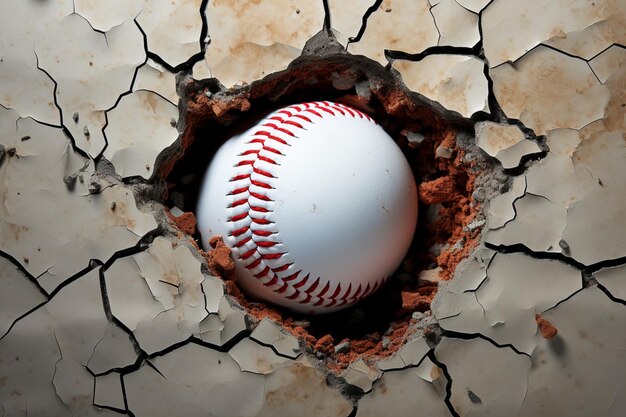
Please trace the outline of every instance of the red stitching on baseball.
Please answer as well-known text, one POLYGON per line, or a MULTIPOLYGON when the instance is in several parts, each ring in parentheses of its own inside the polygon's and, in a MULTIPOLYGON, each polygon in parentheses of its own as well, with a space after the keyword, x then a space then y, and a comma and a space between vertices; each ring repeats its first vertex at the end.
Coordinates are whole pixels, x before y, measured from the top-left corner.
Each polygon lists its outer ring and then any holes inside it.
POLYGON ((245 186, 239 185, 228 194, 234 196, 248 192, 248 197, 235 200, 226 208, 231 209, 248 204, 249 210, 231 215, 227 220, 233 223, 248 219, 251 223, 265 228, 261 229, 252 228, 249 224, 230 231, 229 235, 241 239, 234 243, 235 248, 245 248, 245 252, 238 255, 242 260, 252 261, 244 267, 252 271, 262 265, 262 270, 252 275, 259 280, 272 277, 262 285, 272 288, 275 293, 285 294, 290 289, 294 290, 286 298, 306 305, 329 307, 354 303, 374 291, 386 281, 387 277, 378 280, 372 285, 368 284, 363 288, 361 283, 354 289, 350 283, 343 292, 340 282, 333 289, 329 279, 321 286, 321 276, 311 282, 309 273, 298 280, 302 270, 288 274, 294 263, 288 262, 273 268, 263 262, 278 260, 288 252, 270 253, 260 252, 259 249, 268 249, 283 244, 279 239, 263 240, 271 236, 278 236, 278 230, 269 230, 276 224, 263 217, 254 217, 251 212, 263 214, 272 213, 272 208, 250 204, 250 199, 253 198, 269 204, 275 202, 266 192, 274 189, 271 181, 278 177, 275 172, 257 167, 256 162, 263 162, 277 167, 281 165, 279 160, 268 157, 267 153, 281 157, 285 156, 279 146, 291 146, 290 141, 298 138, 292 129, 296 128, 306 130, 304 123, 314 124, 313 120, 302 113, 308 113, 324 119, 323 112, 335 117, 348 117, 366 119, 374 123, 370 116, 360 111, 338 103, 322 102, 314 102, 295 105, 278 111, 266 120, 272 120, 261 125, 262 129, 257 130, 246 144, 254 147, 243 151, 238 156, 242 158, 234 166, 251 171, 238 174, 231 178, 229 182, 248 181, 245 186), (269 146, 268 141, 279 143, 278 147, 269 146), (281 278, 278 274, 287 272, 287 276, 281 278), (259 180, 259 176, 269 180, 259 180))

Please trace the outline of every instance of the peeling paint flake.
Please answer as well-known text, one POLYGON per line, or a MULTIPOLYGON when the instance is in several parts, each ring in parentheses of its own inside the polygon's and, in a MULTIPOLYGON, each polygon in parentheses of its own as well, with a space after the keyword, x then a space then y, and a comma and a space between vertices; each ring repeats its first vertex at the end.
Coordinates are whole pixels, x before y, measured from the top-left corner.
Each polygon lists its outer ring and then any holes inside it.
POLYGON ((375 417, 389 415, 397 417, 413 417, 415 414, 434 417, 450 417, 451 413, 444 402, 446 379, 439 367, 433 364, 427 357, 419 367, 384 373, 380 379, 374 384, 372 392, 362 398, 359 402, 356 417, 375 417))
POLYGON ((489 342, 480 338, 465 340, 445 337, 435 349, 435 355, 439 361, 445 364, 452 380, 452 385, 450 401, 453 407, 460 416, 497 417, 515 415, 524 402, 527 385, 527 374, 532 365, 529 356, 517 354, 512 349, 496 347, 489 342))
POLYGON ((387 50, 397 50, 413 54, 418 53, 429 47, 436 46, 438 42, 439 34, 432 16, 429 12, 430 5, 428 0, 417 0, 413 1, 403 0, 383 0, 379 7, 367 20, 367 26, 363 36, 359 42, 349 44, 348 52, 357 55, 364 55, 384 65, 388 64, 383 51, 387 50))
MULTIPOLYGON (((444 286, 439 290, 432 308, 443 329, 470 334, 479 333, 502 345, 511 344, 518 350, 530 354, 536 345, 537 326, 535 320, 535 314, 541 314, 583 287, 580 271, 559 261, 535 259, 523 254, 496 254, 486 272, 486 278, 475 291, 466 291, 460 292, 448 289, 444 286), (445 309, 439 307, 453 302, 458 305, 459 313, 448 317, 445 309)), ((454 281, 461 281, 465 278, 462 273, 454 281)))
POLYGON ((273 346, 279 354, 294 359, 301 354, 298 340, 296 337, 283 331, 280 326, 268 318, 264 318, 258 325, 251 334, 250 337, 264 344, 273 346))
POLYGON ((287 366, 293 361, 289 358, 286 358, 278 355, 270 348, 259 344, 248 338, 243 339, 232 348, 229 351, 230 356, 235 360, 243 372, 252 372, 258 374, 268 374, 281 367, 287 366))
POLYGON ((322 1, 290 0, 280 0, 268 2, 261 2, 252 0, 232 1, 210 1, 207 7, 208 30, 210 41, 205 54, 206 64, 214 77, 227 87, 231 87, 236 84, 248 83, 285 68, 295 58, 299 55, 308 39, 323 28, 324 13, 322 1))
POLYGON ((208 316, 201 285, 204 278, 200 270, 200 263, 193 256, 186 246, 178 246, 173 249, 171 243, 162 237, 157 237, 148 250, 127 258, 119 259, 105 273, 108 294, 113 315, 134 333, 140 345, 146 352, 153 353, 200 333, 200 322, 208 316))
POLYGON ((514 64, 503 64, 491 71, 494 84, 494 94, 508 117, 517 118, 538 135, 557 128, 570 128, 579 129, 596 120, 603 118, 604 110, 609 98, 609 90, 599 82, 585 61, 567 56, 544 46, 540 46, 531 51, 514 64))
MULTIPOLYGON (((0 168, 0 195, 4 204, 0 208, 0 246, 20 263, 31 275, 35 276, 42 287, 49 293, 67 279, 88 266, 90 259, 108 260, 115 252, 134 246, 143 235, 156 228, 156 223, 152 215, 141 213, 136 207, 132 191, 121 186, 103 188, 92 176, 94 169, 93 164, 72 150, 70 143, 60 129, 42 125, 30 119, 20 119, 17 123, 17 131, 2 137, 0 141, 5 148, 15 147, 17 156, 5 161, 0 168), (94 183, 100 194, 89 194, 94 183), (111 211, 111 204, 116 201, 116 211, 111 211), (26 136, 31 138, 26 141, 20 140, 26 136)), ((0 120, 7 113, 0 109, 0 120)))
POLYGON ((478 23, 478 15, 465 8, 455 0, 442 0, 432 7, 431 11, 440 34, 438 46, 472 47, 477 44, 480 38, 478 23))
POLYGON ((104 33, 95 32, 87 21, 78 14, 72 14, 59 21, 37 40, 35 47, 40 67, 47 71, 57 84, 56 99, 64 115, 64 124, 71 133, 77 146, 95 158, 105 147, 105 140, 102 130, 105 125, 105 111, 114 106, 120 95, 130 89, 136 68, 146 59, 141 32, 132 20, 128 20, 104 33), (76 121, 69 118, 76 112, 79 116, 76 121))
POLYGON ((328 0, 329 7, 331 26, 333 33, 337 39, 342 45, 347 46, 349 39, 357 36, 362 27, 364 15, 370 7, 374 6, 375 0, 355 0, 348 2, 340 0, 328 0))
POLYGON ((626 266, 622 265, 617 267, 605 268, 595 273, 594 277, 600 285, 604 286, 611 294, 614 297, 622 300, 626 302, 626 266))
POLYGON ((104 155, 115 167, 117 173, 124 177, 140 176, 147 179, 151 177, 154 171, 154 164, 157 156, 177 139, 178 131, 171 121, 178 121, 179 114, 178 109, 175 105, 157 94, 149 91, 140 90, 123 97, 118 105, 108 112, 108 124, 105 130, 109 143, 104 155))
POLYGON ((531 140, 526 140, 524 134, 517 126, 509 125, 501 125, 489 122, 476 123, 475 128, 478 146, 491 156, 494 157, 500 161, 504 169, 511 169, 516 168, 520 165, 522 157, 541 151, 537 143, 531 140))
POLYGON ((408 88, 438 102, 446 108, 459 113, 466 118, 480 111, 488 111, 487 101, 488 93, 488 84, 483 72, 483 62, 474 57, 459 55, 429 55, 422 60, 415 62, 403 60, 395 60, 391 66, 400 73, 405 84, 408 88))
POLYGON ((235 416, 248 417, 257 416, 263 400, 263 376, 247 372, 241 372, 236 362, 226 353, 219 352, 196 344, 190 343, 164 355, 150 360, 152 366, 145 364, 136 371, 124 376, 124 385, 126 389, 129 410, 137 417, 170 416, 197 416, 206 415, 208 409, 214 417, 226 417, 235 416))
POLYGON ((591 60, 589 63, 593 71, 600 81, 603 85, 608 79, 618 68, 623 67, 626 63, 626 47, 614 45, 609 48, 591 60))
POLYGON ((544 339, 541 335, 537 335, 537 346, 532 353, 532 366, 528 373, 528 388, 525 401, 518 412, 518 416, 527 417, 545 414, 545 410, 558 410, 559 414, 574 417, 598 416, 617 417, 622 415, 626 405, 626 381, 623 376, 626 372, 626 334, 623 330, 626 325, 626 309, 624 305, 612 301, 597 287, 593 286, 578 293, 555 308, 542 315, 558 329, 558 334, 553 339, 544 339))
MULTIPOLYGON (((566 38, 570 32, 575 32, 604 21, 611 16, 612 9, 616 8, 619 3, 624 4, 619 0, 556 0, 552 1, 534 0, 521 1, 511 0, 499 0, 491 2, 482 14, 482 20, 485 54, 492 68, 508 61, 515 61, 536 46, 545 41, 566 38)), ((607 39, 605 46, 600 48, 597 53, 609 46, 613 42, 607 39)))

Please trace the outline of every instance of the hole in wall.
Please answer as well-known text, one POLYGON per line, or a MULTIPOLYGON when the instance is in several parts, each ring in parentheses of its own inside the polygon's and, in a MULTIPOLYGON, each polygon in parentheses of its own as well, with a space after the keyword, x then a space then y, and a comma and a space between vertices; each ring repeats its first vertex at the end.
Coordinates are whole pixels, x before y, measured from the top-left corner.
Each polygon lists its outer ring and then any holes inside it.
MULTIPOLYGON (((458 263, 467 257, 478 240, 480 229, 468 227, 479 213, 479 206, 473 199, 474 182, 478 175, 478 153, 467 159, 468 151, 463 145, 463 138, 471 137, 471 122, 445 113, 440 107, 405 89, 389 71, 365 58, 342 54, 323 58, 302 57, 292 63, 289 69, 238 89, 224 90, 215 80, 187 81, 183 87, 185 128, 180 146, 160 159, 158 173, 166 185, 165 204, 170 210, 195 213, 202 179, 214 153, 229 138, 246 130, 273 110, 296 103, 316 101, 333 101, 349 105, 367 113, 382 126, 401 148, 410 164, 419 189, 419 212, 417 229, 410 249, 403 263, 380 290, 353 306, 335 313, 313 316, 297 314, 284 309, 255 301, 240 292, 231 280, 225 279, 226 289, 248 312, 253 321, 269 316, 302 339, 311 353, 325 361, 329 369, 339 371, 359 357, 378 359, 396 352, 408 337, 419 328, 427 333, 432 329, 423 326, 430 313, 430 303, 437 290, 437 280, 451 278, 458 263)), ((178 224, 198 244, 201 232, 192 226, 178 224)))

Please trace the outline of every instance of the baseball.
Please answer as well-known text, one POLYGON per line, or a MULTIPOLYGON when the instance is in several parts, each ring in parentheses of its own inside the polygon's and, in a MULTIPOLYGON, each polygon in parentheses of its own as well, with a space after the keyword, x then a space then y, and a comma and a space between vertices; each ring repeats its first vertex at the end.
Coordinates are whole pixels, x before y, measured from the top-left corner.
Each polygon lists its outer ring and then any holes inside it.
POLYGON ((303 313, 328 313, 348 307, 376 291, 401 263, 410 245, 417 223, 417 194, 415 181, 407 160, 392 138, 366 114, 342 104, 325 101, 293 105, 274 112, 247 131, 230 139, 218 150, 210 164, 200 190, 197 218, 205 249, 209 249, 209 238, 219 234, 232 250, 238 286, 251 296, 303 313))

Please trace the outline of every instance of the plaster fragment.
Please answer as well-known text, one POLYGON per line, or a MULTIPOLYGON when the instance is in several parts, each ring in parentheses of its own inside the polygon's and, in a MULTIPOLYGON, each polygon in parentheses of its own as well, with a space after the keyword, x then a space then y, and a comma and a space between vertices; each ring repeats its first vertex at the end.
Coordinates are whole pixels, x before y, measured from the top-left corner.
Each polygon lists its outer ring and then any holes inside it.
POLYGON ((363 55, 383 65, 388 64, 383 51, 387 50, 396 50, 411 53, 418 53, 429 47, 437 46, 439 35, 432 16, 429 12, 430 5, 427 0, 406 1, 400 0, 383 0, 379 7, 367 20, 367 26, 363 36, 359 42, 348 44, 348 52, 357 55, 363 55), (397 28, 402 28, 401 32, 397 28))
POLYGON ((579 292, 569 299, 542 315, 560 331, 554 339, 545 339, 537 334, 537 346, 532 353, 532 366, 528 373, 528 388, 525 401, 518 412, 521 417, 529 417, 542 414, 546 410, 558 410, 558 414, 574 417, 595 416, 619 417, 626 406, 626 382, 623 377, 626 372, 626 334, 622 331, 626 325, 626 308, 621 304, 613 302, 597 287, 593 286, 579 292), (600 383, 604 389, 597 389, 600 383))
POLYGON ((96 377, 95 379, 94 398, 94 405, 102 407, 103 406, 114 408, 120 410, 125 410, 125 407, 123 395, 123 389, 121 385, 121 379, 120 374, 113 372, 108 374, 96 377))
POLYGON ((243 339, 229 350, 229 354, 238 364, 242 372, 251 372, 259 374, 268 374, 283 366, 288 366, 292 361, 291 359, 276 355, 270 347, 260 345, 249 338, 243 339))
POLYGON ((0 257, 0 338, 6 334, 17 318, 18 318, 36 306, 42 303, 47 299, 43 293, 15 266, 7 259, 0 257))
POLYGON ((362 358, 359 359, 351 363, 341 376, 346 380, 346 382, 361 389, 364 392, 369 392, 372 388, 373 383, 381 377, 383 373, 380 369, 368 366, 362 358))
POLYGON ((168 64, 173 67, 183 64, 195 55, 201 53, 200 37, 202 26, 201 8, 202 0, 197 0, 182 2, 175 2, 168 0, 153 0, 145 2, 140 13, 136 18, 137 22, 145 32, 148 50, 156 54, 168 64))
MULTIPOLYGON (((538 136, 550 130, 560 128, 571 128, 578 129, 604 116, 604 110, 609 98, 609 90, 599 82, 585 61, 570 57, 543 46, 538 46, 514 64, 505 63, 491 71, 495 96, 508 117, 519 119, 528 127, 533 129, 538 136)), ((506 33, 511 33, 510 27, 506 33)))
POLYGON ((478 24, 478 15, 468 10, 454 0, 442 0, 432 7, 431 11, 438 29, 440 35, 438 43, 439 46, 474 47, 480 39, 478 24))
POLYGON ((556 129, 550 131, 547 133, 546 142, 551 154, 562 155, 567 155, 571 157, 582 140, 578 131, 574 129, 556 129))
POLYGON ((205 415, 209 409, 214 417, 257 416, 263 400, 263 377, 254 373, 241 372, 236 362, 226 353, 219 352, 196 344, 190 343, 164 355, 150 360, 153 367, 145 364, 136 371, 124 376, 124 384, 127 396, 129 410, 137 417, 148 417, 164 415, 175 415, 196 416, 205 415))
POLYGON ((513 350, 506 348, 499 348, 480 338, 465 340, 445 337, 434 351, 438 360, 446 365, 452 380, 451 403, 457 413, 462 416, 498 417, 502 416, 515 415, 523 404, 527 387, 527 374, 531 367, 530 358, 525 355, 516 354, 513 350), (475 397, 481 400, 476 402, 475 397))
POLYGON ((294 359, 299 356, 301 352, 299 346, 298 339, 292 335, 283 331, 280 326, 268 318, 264 318, 257 326, 251 334, 250 337, 262 343, 273 346, 279 354, 294 359))
POLYGON ((178 136, 178 130, 170 124, 170 119, 178 120, 178 111, 177 107, 160 96, 152 92, 140 90, 124 97, 117 106, 107 113, 109 122, 105 130, 109 143, 104 155, 115 167, 117 173, 124 177, 138 176, 149 179, 154 171, 154 162, 158 155, 175 141, 178 136))
MULTIPOLYGON (((464 333, 480 333, 502 345, 510 344, 520 351, 530 354, 536 345, 537 325, 535 321, 535 314, 541 314, 569 296, 582 288, 581 272, 559 261, 535 259, 520 253, 512 254, 497 254, 487 269, 486 278, 474 292, 460 292, 456 289, 440 288, 432 306, 433 312, 443 329, 464 333), (458 314, 450 316, 448 310, 451 303, 458 305, 458 314)), ((464 277, 462 273, 454 281, 463 281, 464 277)))
POLYGON ((322 2, 281 0, 269 2, 246 0, 240 2, 218 1, 209 2, 207 9, 208 30, 210 41, 204 57, 212 75, 228 88, 236 84, 248 83, 285 68, 294 59, 299 55, 307 40, 323 28, 324 12, 322 2))
MULTIPOLYGON (((553 38, 564 38, 571 32, 578 31, 605 20, 612 14, 608 3, 619 3, 619 0, 599 0, 592 2, 584 0, 558 0, 547 2, 540 0, 530 0, 522 2, 511 0, 499 0, 490 3, 488 7, 482 12, 482 22, 485 54, 492 68, 508 61, 515 61, 538 44, 553 38)), ((603 46, 598 52, 605 48, 603 46)))
POLYGON ((228 342, 243 331, 247 329, 245 314, 240 310, 232 306, 226 297, 221 297, 219 301, 219 307, 218 314, 211 314, 204 319, 200 324, 200 337, 205 341, 220 346, 228 342))
POLYGON ((426 358, 419 367, 384 373, 380 379, 375 383, 371 392, 360 400, 358 404, 357 417, 374 417, 386 415, 391 415, 399 417, 413 417, 418 409, 420 415, 436 417, 451 416, 450 412, 443 400, 447 380, 439 368, 426 358))
POLYGON ((516 168, 520 165, 522 157, 535 153, 542 152, 536 142, 530 140, 526 140, 523 133, 517 126, 511 125, 502 125, 491 122, 480 122, 475 125, 475 129, 477 140, 477 145, 488 154, 500 161, 504 169, 511 169, 516 168))
POLYGON ((487 81, 483 72, 483 62, 476 58, 460 55, 430 55, 419 61, 394 60, 392 67, 399 71, 406 86, 410 89, 440 103, 446 108, 459 113, 464 117, 468 117, 479 111, 488 111, 487 101, 488 91, 487 81))
POLYGON ((110 30, 106 34, 95 32, 86 20, 77 14, 72 14, 57 23, 38 39, 35 47, 40 67, 46 70, 57 83, 56 100, 67 118, 75 112, 80 114, 80 124, 64 119, 64 124, 71 133, 78 147, 93 157, 97 156, 105 146, 105 140, 101 130, 105 125, 105 111, 114 106, 119 96, 129 89, 137 66, 145 60, 142 35, 133 21, 128 20, 110 30), (90 134, 85 135, 85 128, 90 134))
POLYGON ((594 274, 594 278, 603 286, 616 298, 626 301, 626 266, 623 265, 614 267, 602 269, 594 274))

